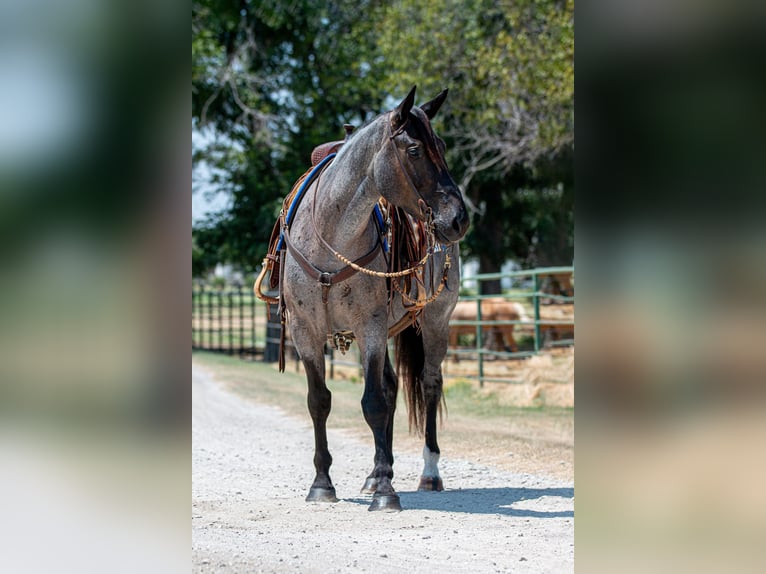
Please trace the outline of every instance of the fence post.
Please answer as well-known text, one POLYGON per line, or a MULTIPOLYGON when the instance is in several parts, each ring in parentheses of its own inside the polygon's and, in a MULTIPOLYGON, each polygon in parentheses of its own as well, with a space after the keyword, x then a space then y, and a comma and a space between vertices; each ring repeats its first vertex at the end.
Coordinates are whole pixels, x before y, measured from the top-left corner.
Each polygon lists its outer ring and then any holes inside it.
POLYGON ((196 349, 195 332, 195 318, 196 293, 193 284, 192 286, 192 299, 191 303, 192 317, 192 349, 196 349))
POLYGON ((483 331, 481 321, 482 323, 482 314, 481 305, 482 301, 479 297, 477 300, 477 311, 476 340, 478 359, 479 383, 481 387, 483 387, 484 379, 484 357, 482 352, 483 348, 483 331))
POLYGON ((535 271, 533 276, 534 294, 533 296, 535 329, 534 334, 534 345, 535 353, 538 353, 541 347, 540 342, 540 298, 539 293, 540 289, 539 274, 535 271))
POLYGON ((237 355, 241 358, 244 351, 245 345, 244 330, 244 319, 242 316, 242 285, 237 285, 237 319, 239 323, 239 334, 237 350, 237 355))
POLYGON ((212 341, 211 322, 212 306, 210 293, 205 291, 204 285, 203 288, 203 296, 202 300, 203 314, 203 348, 209 350, 213 345, 212 341), (207 348, 205 345, 205 338, 207 338, 207 348))
POLYGON ((217 301, 218 321, 217 326, 218 340, 218 344, 217 351, 223 351, 223 293, 222 289, 217 289, 217 301))

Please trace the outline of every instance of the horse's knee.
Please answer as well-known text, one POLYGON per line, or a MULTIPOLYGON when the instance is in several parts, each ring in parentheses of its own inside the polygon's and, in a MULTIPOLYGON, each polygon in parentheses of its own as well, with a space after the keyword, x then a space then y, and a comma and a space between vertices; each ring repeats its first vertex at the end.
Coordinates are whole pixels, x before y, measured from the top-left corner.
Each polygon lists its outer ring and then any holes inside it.
POLYGON ((323 388, 325 389, 314 389, 309 391, 307 400, 309 411, 312 416, 328 416, 331 409, 332 395, 329 389, 323 388))
POLYGON ((392 410, 392 406, 382 393, 365 393, 361 401, 362 410, 366 421, 371 427, 375 427, 379 425, 385 425, 392 410))

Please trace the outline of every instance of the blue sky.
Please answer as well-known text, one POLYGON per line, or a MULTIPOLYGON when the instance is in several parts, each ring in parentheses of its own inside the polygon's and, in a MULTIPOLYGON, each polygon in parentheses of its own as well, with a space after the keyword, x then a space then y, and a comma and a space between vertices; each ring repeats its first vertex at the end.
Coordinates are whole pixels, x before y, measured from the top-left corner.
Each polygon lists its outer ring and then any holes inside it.
MULTIPOLYGON (((209 165, 205 162, 198 162, 193 166, 192 177, 192 224, 196 223, 206 218, 209 214, 222 211, 229 206, 229 195, 224 192, 217 192, 211 182, 211 173, 209 165)), ((198 130, 192 125, 192 150, 205 147, 215 137, 212 133, 198 130)))

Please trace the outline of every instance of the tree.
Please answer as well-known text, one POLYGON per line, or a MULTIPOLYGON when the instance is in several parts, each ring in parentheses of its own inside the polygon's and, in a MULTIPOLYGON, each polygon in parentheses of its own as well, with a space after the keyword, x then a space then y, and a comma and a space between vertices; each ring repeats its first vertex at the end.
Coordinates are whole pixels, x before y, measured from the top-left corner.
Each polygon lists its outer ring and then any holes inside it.
POLYGON ((324 3, 307 1, 290 3, 211 0, 198 0, 193 3, 192 81, 193 127, 208 134, 207 143, 193 153, 195 163, 207 162, 216 187, 231 195, 231 207, 226 213, 215 214, 193 231, 205 249, 213 249, 220 260, 238 263, 249 271, 257 266, 266 252, 269 235, 284 196, 292 184, 308 166, 311 149, 321 142, 342 137, 342 123, 360 123, 379 113, 385 94, 377 84, 379 60, 369 54, 375 48, 373 24, 364 14, 375 3, 342 1, 324 3))
POLYGON ((483 0, 441 0, 418 7, 411 3, 337 0, 321 4, 307 0, 286 3, 270 1, 195 0, 193 7, 193 123, 215 135, 213 143, 195 151, 195 161, 211 164, 217 186, 231 193, 231 210, 208 220, 196 231, 200 246, 207 245, 221 258, 251 268, 259 264, 280 201, 293 181, 306 169, 311 149, 321 142, 342 137, 342 123, 362 123, 386 108, 391 96, 400 96, 416 83, 420 94, 433 94, 449 86, 451 99, 437 118, 437 130, 447 139, 451 169, 463 187, 475 222, 463 245, 464 254, 480 257, 482 271, 494 271, 509 257, 526 266, 572 263, 573 47, 573 0, 523 0, 514 3, 483 0))
POLYGON ((573 0, 529 0, 517 2, 498 2, 486 0, 442 0, 429 3, 426 8, 413 4, 399 4, 380 10, 382 20, 380 45, 387 64, 386 68, 393 83, 403 90, 413 83, 419 83, 429 91, 437 90, 446 83, 453 91, 447 116, 442 117, 445 132, 453 141, 453 155, 459 158, 462 169, 462 185, 467 186, 478 173, 491 169, 507 174, 519 163, 531 163, 573 142, 573 53, 574 49, 573 0))
MULTIPOLYGON (((572 187, 573 183, 573 0, 528 0, 514 3, 483 0, 443 0, 424 7, 400 4, 381 9, 380 16, 384 21, 380 43, 391 81, 397 79, 400 90, 418 81, 428 92, 450 86, 450 100, 439 120, 448 145, 450 163, 463 188, 473 215, 473 226, 462 246, 465 254, 478 256, 482 273, 496 271, 509 256, 526 266, 571 263, 573 255, 572 187)), ((498 290, 499 284, 487 288, 498 290)))

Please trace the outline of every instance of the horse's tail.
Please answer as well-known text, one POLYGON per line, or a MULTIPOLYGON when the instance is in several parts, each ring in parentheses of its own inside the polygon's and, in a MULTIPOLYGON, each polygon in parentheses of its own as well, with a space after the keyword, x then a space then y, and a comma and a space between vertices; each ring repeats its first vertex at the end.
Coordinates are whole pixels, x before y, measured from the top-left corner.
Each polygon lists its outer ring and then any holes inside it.
POLYGON ((395 336, 395 348, 397 373, 402 382, 408 413, 410 431, 415 428, 419 435, 424 433, 426 414, 426 404, 422 382, 422 376, 425 364, 425 356, 422 335, 417 332, 416 328, 410 325, 395 336))

